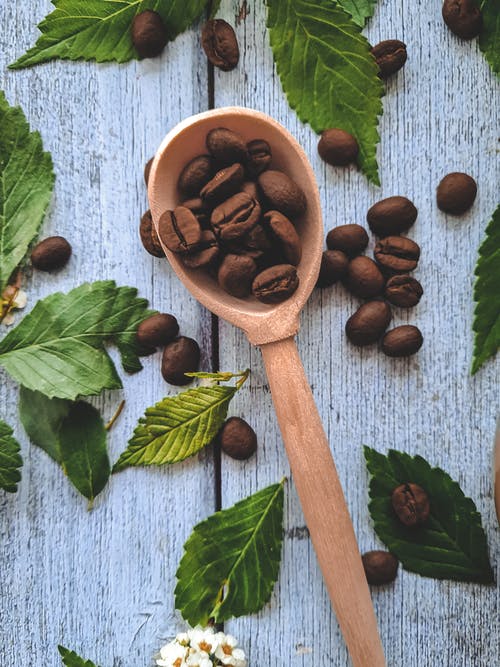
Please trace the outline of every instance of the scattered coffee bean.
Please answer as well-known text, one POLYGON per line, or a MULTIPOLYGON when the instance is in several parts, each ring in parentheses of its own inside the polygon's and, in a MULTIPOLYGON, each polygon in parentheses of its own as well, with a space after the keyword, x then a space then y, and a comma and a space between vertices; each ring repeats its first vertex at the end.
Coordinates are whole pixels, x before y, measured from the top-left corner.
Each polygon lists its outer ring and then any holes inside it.
POLYGON ((270 235, 274 241, 274 244, 283 259, 285 264, 290 264, 296 267, 300 262, 302 253, 301 242, 299 236, 290 220, 282 214, 277 211, 269 211, 263 217, 264 228, 269 230, 270 235))
POLYGON ((348 258, 341 250, 325 250, 322 254, 320 269, 316 286, 321 288, 330 286, 343 279, 346 274, 349 262, 348 258))
POLYGON ((166 28, 161 16, 157 12, 150 10, 145 10, 134 17, 131 28, 132 42, 140 58, 151 58, 161 54, 168 41, 166 28))
POLYGON ((381 585, 389 583, 396 579, 399 562, 397 558, 392 554, 388 552, 379 550, 372 550, 361 555, 367 581, 371 585, 381 585))
POLYGON ((198 221, 194 214, 188 209, 182 206, 178 206, 172 211, 167 211, 162 214, 159 220, 158 229, 158 235, 162 243, 170 250, 175 253, 183 254, 196 251, 201 240, 201 235, 202 231, 198 221))
POLYGON ((155 348, 166 345, 174 340, 179 332, 179 326, 176 318, 170 314, 164 314, 158 313, 142 321, 137 330, 136 337, 138 343, 146 347, 155 348))
POLYGON ((256 263, 249 255, 227 254, 224 259, 218 270, 218 281, 220 286, 228 293, 239 298, 244 298, 250 296, 252 289, 252 283, 258 271, 256 263))
POLYGON ((188 268, 197 269, 212 266, 219 257, 219 249, 215 235, 211 230, 203 230, 201 233, 201 239, 195 248, 191 249, 190 253, 183 256, 183 263, 188 268))
POLYGON ((463 39, 469 40, 479 35, 482 27, 482 15, 477 2, 474 0, 444 0, 442 11, 442 15, 445 23, 452 32, 463 39))
POLYGON ((382 294, 385 284, 385 280, 377 264, 371 259, 365 256, 358 256, 351 260, 348 266, 346 278, 346 285, 353 294, 361 298, 369 298, 382 294))
POLYGON ((71 257, 72 252, 72 248, 70 244, 64 237, 58 236, 53 236, 45 239, 36 245, 32 251, 31 256, 31 260, 33 267, 39 270, 48 272, 58 270, 65 266, 71 257))
POLYGON ((379 67, 381 79, 385 79, 400 70, 404 65, 407 59, 407 53, 406 46, 402 41, 393 39, 389 40, 385 40, 372 47, 371 52, 375 58, 379 67))
POLYGON ((186 197, 190 197, 197 198, 202 188, 210 181, 214 174, 214 170, 212 158, 207 155, 201 155, 194 158, 185 166, 180 175, 178 181, 178 187, 180 192, 186 197))
POLYGON ((242 192, 240 192, 227 199, 213 210, 211 217, 211 225, 216 233, 222 241, 229 241, 240 238, 250 232, 260 219, 261 211, 260 205, 248 195, 242 192))
POLYGON ((465 173, 455 172, 447 175, 440 182, 437 189, 437 203, 439 208, 444 212, 456 215, 460 215, 466 212, 473 204, 475 200, 477 192, 477 185, 474 179, 465 173))
POLYGON ((410 325, 402 325, 391 330, 386 333, 382 341, 382 350, 387 356, 394 357, 406 357, 415 354, 421 347, 423 343, 423 337, 420 331, 416 326, 410 325))
POLYGON ((244 175, 244 170, 241 164, 236 163, 219 171, 215 175, 202 189, 200 193, 203 200, 208 204, 215 204, 220 202, 238 192, 243 181, 244 175))
POLYGON ((280 171, 272 170, 266 170, 258 176, 258 183, 270 208, 277 210, 286 216, 291 219, 300 217, 306 211, 306 197, 300 186, 284 173, 280 171))
POLYGON ((203 27, 201 40, 203 48, 210 63, 217 67, 223 71, 231 71, 236 67, 239 61, 239 47, 235 32, 231 25, 221 19, 211 19, 203 27))
POLYGON ((149 210, 142 216, 139 230, 142 243, 146 251, 153 256, 158 257, 164 257, 165 254, 162 248, 152 220, 151 211, 149 210))
POLYGON ((259 273, 254 280, 252 286, 252 291, 255 297, 264 303, 271 304, 282 302, 291 296, 296 290, 299 284, 299 280, 295 266, 285 264, 272 266, 259 273))
POLYGON ((427 520, 430 514, 430 503, 427 493, 419 485, 412 483, 405 483, 395 488, 392 494, 391 500, 393 508, 400 521, 406 526, 412 527, 424 524, 427 520))
POLYGON ((318 152, 320 156, 324 161, 333 166, 344 166, 356 160, 359 151, 359 147, 355 138, 347 132, 341 129, 332 128, 323 131, 318 144, 318 152))
POLYGON ((144 180, 147 187, 148 185, 150 172, 154 158, 151 158, 146 164, 144 168, 144 180))
POLYGON ((180 336, 166 346, 163 353, 161 371, 164 378, 168 383, 179 386, 185 385, 191 382, 192 378, 185 375, 188 372, 195 372, 199 369, 200 355, 200 349, 197 342, 193 339, 188 337, 180 336))
POLYGON ((420 248, 415 242, 408 238, 397 236, 388 236, 378 242, 375 247, 374 254, 377 263, 386 270, 395 273, 406 273, 414 270, 417 266, 420 255, 420 248))
POLYGON ((383 301, 374 300, 363 304, 348 320, 345 327, 346 334, 348 338, 354 345, 361 346, 369 345, 375 343, 381 338, 390 322, 392 315, 390 307, 383 301))
POLYGON ((256 178, 264 171, 269 168, 272 158, 271 148, 268 142, 264 140, 259 139, 248 142, 247 146, 247 151, 248 155, 247 160, 247 171, 252 178, 256 178))
POLYGON ((351 258, 359 254, 364 251, 368 244, 368 234, 364 228, 357 224, 345 224, 334 228, 328 232, 326 239, 327 247, 331 250, 340 250, 351 258))
POLYGON ((423 294, 423 289, 420 283, 410 275, 404 274, 393 276, 387 281, 384 294, 385 298, 392 304, 404 308, 409 308, 418 304, 423 294))
POLYGON ((242 137, 237 133, 226 128, 216 128, 208 132, 206 139, 206 146, 210 154, 214 159, 219 167, 224 167, 239 163, 243 164, 247 158, 247 150, 246 145, 242 137))
POLYGON ((369 210, 367 214, 367 220, 370 228, 373 233, 380 237, 396 235, 406 231, 413 225, 417 217, 417 210, 412 202, 405 197, 399 196, 393 196, 382 200, 373 205, 369 210))
POLYGON ((255 432, 249 424, 244 420, 238 417, 231 417, 224 423, 219 432, 216 439, 223 451, 232 458, 239 460, 245 460, 251 457, 255 452, 257 448, 257 437, 255 432))

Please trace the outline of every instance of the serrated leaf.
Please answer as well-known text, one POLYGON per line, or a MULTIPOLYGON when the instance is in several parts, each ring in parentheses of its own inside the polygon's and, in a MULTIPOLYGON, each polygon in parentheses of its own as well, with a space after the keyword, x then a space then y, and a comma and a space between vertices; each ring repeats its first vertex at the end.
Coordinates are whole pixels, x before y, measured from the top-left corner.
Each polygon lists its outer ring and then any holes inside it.
POLYGON ((39 392, 30 390, 21 386, 19 398, 19 413, 21 422, 31 441, 42 449, 57 463, 61 464, 61 455, 59 437, 59 433, 63 419, 68 415, 72 402, 68 400, 55 398, 51 399, 39 392))
POLYGON ((500 3, 496 0, 483 0, 481 4, 482 19, 483 23, 481 32, 479 36, 479 45, 493 71, 500 76, 500 3))
POLYGON ((13 436, 13 431, 4 421, 0 420, 0 488, 12 493, 17 491, 17 484, 21 479, 20 469, 23 463, 20 454, 20 447, 18 442, 13 436))
POLYGON ((50 154, 44 151, 41 137, 38 132, 30 132, 30 128, 21 108, 8 105, 4 92, 0 91, 0 277, 0 295, 7 284, 11 275, 24 258, 31 244, 37 236, 51 198, 55 179, 52 160, 50 154))
POLYGON ((0 363, 21 385, 51 397, 73 400, 78 396, 99 394, 102 390, 120 388, 122 384, 115 367, 105 347, 106 342, 114 342, 119 349, 124 369, 131 374, 142 368, 138 356, 141 351, 136 344, 136 331, 140 322, 151 314, 147 309, 147 300, 137 298, 137 290, 129 287, 117 287, 113 281, 99 281, 92 283, 85 283, 66 294, 55 293, 38 302, 33 309, 0 343, 0 363))
POLYGON ((62 659, 63 664, 67 667, 97 667, 94 663, 89 660, 87 661, 81 658, 74 652, 67 649, 62 646, 57 646, 62 659))
POLYGON ((407 454, 391 450, 385 456, 365 446, 364 451, 367 467, 371 475, 369 508, 377 534, 391 552, 397 556, 405 569, 429 577, 491 584, 494 580, 488 555, 486 536, 481 524, 481 518, 473 501, 465 496, 457 483, 441 468, 432 468, 426 460, 419 456, 412 457, 407 454), (430 501, 430 517, 424 525, 410 528, 403 525, 393 511, 391 497, 393 490, 402 483, 418 483, 426 492, 430 501))
POLYGON ((491 220, 486 229, 486 237, 479 249, 479 255, 475 270, 476 280, 474 287, 474 299, 476 303, 474 314, 473 330, 475 334, 472 370, 473 375, 482 366, 485 361, 496 354, 500 345, 500 209, 499 205, 493 215, 491 220))
POLYGON ((41 34, 34 47, 9 67, 13 69, 28 67, 55 59, 78 60, 94 60, 98 62, 114 61, 122 63, 138 57, 131 40, 131 24, 136 14, 147 9, 157 11, 162 17, 167 28, 168 37, 171 41, 201 16, 207 5, 207 0, 51 0, 55 8, 38 26, 41 34))
POLYGON ((295 110, 302 121, 309 123, 318 134, 328 128, 340 128, 355 136, 359 145, 358 163, 365 174, 374 183, 379 184, 376 148, 379 138, 377 127, 378 117, 382 112, 383 85, 378 75, 378 68, 370 50, 370 45, 350 16, 330 0, 267 0, 270 38, 277 70, 290 105, 295 110))
POLYGON ((220 8, 221 0, 212 0, 210 11, 210 15, 209 13, 210 18, 214 18, 220 8))
POLYGON ((154 406, 147 409, 144 416, 140 419, 126 450, 122 453, 112 472, 118 472, 130 466, 173 464, 192 456, 211 442, 226 418, 229 404, 238 387, 225 386, 195 387, 172 397, 166 397, 154 406))
POLYGON ((284 481, 270 486, 224 510, 217 512, 196 526, 184 546, 185 551, 176 574, 178 580, 175 591, 175 607, 191 625, 206 625, 211 616, 217 622, 259 611, 270 599, 278 575, 281 557, 284 486, 284 481))
POLYGON ((337 4, 339 5, 352 16, 353 21, 359 26, 363 27, 368 19, 372 17, 378 0, 337 0, 337 4))

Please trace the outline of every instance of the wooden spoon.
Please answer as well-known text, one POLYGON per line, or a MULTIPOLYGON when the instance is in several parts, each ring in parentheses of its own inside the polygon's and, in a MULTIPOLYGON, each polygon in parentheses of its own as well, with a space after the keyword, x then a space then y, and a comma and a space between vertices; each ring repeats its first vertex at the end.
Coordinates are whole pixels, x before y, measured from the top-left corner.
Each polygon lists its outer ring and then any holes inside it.
POLYGON ((239 133, 247 141, 258 138, 267 140, 272 147, 273 168, 282 169, 303 188, 307 199, 307 212, 297 226, 303 247, 302 259, 298 269, 300 284, 296 292, 287 300, 277 305, 266 305, 252 298, 242 300, 227 294, 207 272, 186 269, 178 257, 163 248, 175 272, 194 297, 211 311, 244 331, 251 343, 261 348, 276 411, 294 480, 311 537, 334 609, 355 667, 385 667, 385 661, 374 612, 352 524, 325 433, 293 339, 299 328, 299 314, 315 285, 319 270, 323 244, 323 230, 319 194, 313 171, 302 148, 284 128, 266 114, 243 108, 229 107, 206 112, 189 118, 179 124, 166 136, 156 155, 150 172, 148 192, 153 220, 156 227, 161 213, 180 204, 176 184, 181 170, 190 159, 206 152, 205 138, 208 131, 217 127, 226 127, 239 133))

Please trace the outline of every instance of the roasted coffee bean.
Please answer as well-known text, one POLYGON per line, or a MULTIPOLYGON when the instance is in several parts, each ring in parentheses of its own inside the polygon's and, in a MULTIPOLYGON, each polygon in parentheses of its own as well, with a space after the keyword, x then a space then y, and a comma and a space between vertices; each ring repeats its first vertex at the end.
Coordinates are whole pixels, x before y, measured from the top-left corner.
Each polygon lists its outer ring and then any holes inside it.
POLYGON ((132 22, 131 30, 132 42, 140 58, 149 58, 157 56, 161 54, 168 40, 166 27, 161 17, 157 12, 150 10, 146 10, 136 15, 132 22))
POLYGON ((423 337, 421 332, 416 326, 410 325, 402 325, 391 330, 386 333, 382 341, 382 350, 387 356, 394 357, 406 357, 415 354, 421 347, 423 343, 423 337))
POLYGON ((215 235, 211 230, 203 230, 201 234, 201 239, 198 245, 192 249, 190 253, 183 256, 183 262, 186 267, 196 269, 213 265, 219 256, 219 249, 215 235))
POLYGON ((264 171, 269 168, 272 158, 271 148, 268 142, 264 140, 257 139, 249 142, 247 145, 247 151, 248 155, 247 160, 247 171, 252 178, 256 178, 264 171))
POLYGON ((211 217, 211 224, 221 241, 229 241, 243 237, 256 225, 260 218, 261 212, 260 205, 248 195, 243 192, 239 192, 225 201, 213 210, 211 217))
POLYGON ((150 172, 154 158, 151 158, 146 164, 144 168, 144 180, 147 187, 148 185, 150 172))
POLYGON ((203 230, 210 229, 210 222, 211 210, 201 198, 197 197, 192 199, 186 200, 181 203, 181 206, 187 208, 192 211, 199 223, 203 230))
POLYGON ((346 224, 334 228, 328 232, 326 239, 327 247, 331 250, 340 250, 349 257, 354 257, 364 251, 368 244, 368 234, 364 228, 357 224, 346 224))
POLYGON ((280 264, 268 268, 257 275, 252 284, 252 292, 257 299, 268 304, 273 304, 281 302, 290 297, 296 290, 299 284, 299 279, 295 267, 288 264, 280 264))
POLYGON ((316 286, 321 288, 331 286, 340 280, 342 280, 346 274, 349 262, 348 258, 341 250, 325 250, 322 254, 320 269, 316 286))
POLYGON ((404 308, 409 308, 418 304, 423 294, 423 289, 420 283, 410 275, 404 274, 393 276, 387 281, 384 294, 385 298, 392 304, 404 308))
POLYGON ((271 250, 272 246, 271 240, 261 224, 257 224, 246 236, 238 240, 239 244, 234 251, 237 254, 241 253, 246 254, 256 260, 260 260, 265 254, 267 252, 271 250))
POLYGON ((226 128, 216 128, 207 133, 206 140, 206 147, 218 166, 221 167, 229 166, 235 163, 245 163, 247 156, 246 144, 243 139, 238 133, 226 128))
POLYGON ((168 249, 175 253, 184 254, 195 251, 201 240, 201 235, 202 231, 199 223, 193 212, 182 206, 178 206, 172 211, 165 211, 159 219, 158 234, 161 241, 168 249))
POLYGON ((354 345, 361 346, 369 345, 378 341, 384 333, 391 320, 392 314, 389 305, 383 301, 374 300, 363 304, 348 320, 345 326, 346 334, 348 338, 354 345))
POLYGON ((173 315, 158 313, 142 321, 137 330, 136 337, 138 343, 147 348, 155 348, 166 345, 174 340, 179 332, 179 326, 177 320, 173 315))
POLYGON ((442 11, 442 15, 445 23, 452 32, 463 39, 469 40, 479 35, 482 27, 482 15, 477 2, 474 0, 444 0, 442 11))
POLYGON ((347 132, 341 129, 331 128, 322 132, 318 145, 318 152, 320 156, 324 161, 333 166, 344 166, 356 160, 359 151, 359 147, 355 138, 347 132))
POLYGON ((437 203, 439 208, 444 212, 456 215, 460 215, 466 212, 473 204, 475 200, 477 192, 477 185, 474 179, 465 173, 455 172, 447 175, 440 182, 437 189, 437 203))
POLYGON ((213 178, 204 186, 200 193, 203 200, 208 204, 215 204, 224 200, 236 193, 239 190, 244 178, 244 170, 241 164, 236 163, 228 167, 224 168, 217 172, 213 178))
POLYGON ((228 254, 225 257, 218 270, 218 280, 219 284, 225 291, 233 296, 240 298, 244 298, 250 295, 252 287, 252 282, 257 273, 257 266, 254 260, 250 256, 246 255, 228 254))
POLYGON ((416 269, 420 255, 420 248, 415 242, 408 238, 397 236, 388 236, 377 243, 374 250, 374 255, 378 264, 386 270, 395 273, 406 273, 416 269))
POLYGON ((358 256, 351 260, 348 266, 346 278, 346 286, 354 295, 363 298, 370 298, 379 295, 383 292, 385 281, 383 275, 375 262, 367 256, 358 256))
POLYGON ((430 502, 427 493, 418 485, 414 483, 405 483, 394 489, 391 498, 392 505, 395 512, 399 519, 405 526, 412 527, 424 524, 428 520, 430 513, 430 502))
POLYGON ((246 193, 253 199, 261 203, 261 195, 258 188, 257 184, 253 181, 245 181, 241 186, 241 191, 246 193))
POLYGON ((36 245, 32 251, 31 256, 31 260, 33 267, 39 270, 48 272, 60 269, 66 265, 70 258, 72 253, 72 248, 70 244, 64 237, 58 236, 53 236, 45 239, 36 245))
POLYGON ((404 65, 407 59, 407 54, 406 45, 400 40, 390 39, 392 40, 385 40, 372 47, 371 52, 375 58, 379 67, 381 79, 385 79, 400 70, 404 65))
POLYGON ((236 67, 239 61, 239 48, 236 35, 232 26, 222 19, 211 19, 203 26, 201 40, 202 46, 210 63, 217 67, 223 71, 231 71, 236 67))
POLYGON ((192 159, 183 169, 178 180, 178 190, 186 197, 191 197, 195 198, 199 196, 200 191, 211 179, 214 174, 214 170, 212 158, 207 155, 201 155, 192 159))
POLYGON ((374 550, 362 554, 362 561, 367 581, 371 585, 381 585, 389 583, 396 579, 399 562, 397 558, 392 554, 388 552, 379 550, 374 550))
POLYGON ((188 337, 180 336, 168 344, 164 349, 162 360, 161 371, 164 378, 168 383, 178 386, 182 386, 192 382, 192 378, 185 375, 185 373, 198 371, 200 359, 200 349, 198 343, 193 339, 188 337))
POLYGON ((275 247, 284 260, 284 263, 296 266, 300 263, 302 252, 301 242, 293 224, 284 215, 277 211, 269 211, 263 217, 264 228, 269 230, 270 235, 274 242, 275 247))
POLYGON ((149 210, 142 216, 139 230, 142 243, 146 251, 153 256, 158 257, 164 257, 165 254, 162 248, 152 220, 151 211, 149 210))
POLYGON ((405 197, 399 196, 393 196, 382 200, 373 205, 369 210, 367 214, 367 221, 372 232, 378 236, 382 237, 399 234, 409 229, 414 223, 417 217, 417 210, 412 202, 405 197))
POLYGON ((305 212, 307 204, 305 195, 299 185, 282 172, 274 170, 265 170, 258 178, 258 183, 270 208, 277 210, 289 218, 292 219, 299 217, 305 212))
POLYGON ((217 435, 216 441, 224 452, 232 458, 239 460, 245 460, 249 458, 256 452, 257 446, 257 437, 255 432, 249 424, 244 420, 238 417, 230 417, 223 425, 217 435))

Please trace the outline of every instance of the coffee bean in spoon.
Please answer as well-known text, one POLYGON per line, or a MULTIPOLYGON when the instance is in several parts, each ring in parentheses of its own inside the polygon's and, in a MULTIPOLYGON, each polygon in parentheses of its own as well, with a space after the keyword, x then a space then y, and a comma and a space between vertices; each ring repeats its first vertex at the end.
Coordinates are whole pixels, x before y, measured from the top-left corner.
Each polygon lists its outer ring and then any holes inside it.
POLYGON ((326 238, 326 243, 329 250, 340 250, 349 257, 353 257, 363 252, 367 246, 369 241, 367 232, 363 227, 357 224, 344 224, 336 227, 329 231, 326 238))
POLYGON ((374 251, 374 255, 377 262, 384 270, 394 273, 407 273, 414 270, 417 266, 420 255, 420 247, 415 242, 408 238, 397 236, 389 236, 379 241, 376 245, 374 251))
POLYGON ((151 348, 155 348, 166 345, 174 340, 179 332, 179 326, 177 320, 173 315, 164 313, 157 313, 142 321, 137 329, 136 338, 138 343, 143 346, 151 348))
POLYGON ((192 211, 199 223, 202 229, 211 229, 210 224, 211 209, 206 204, 200 197, 196 197, 191 199, 185 200, 181 203, 181 206, 187 208, 192 211))
POLYGON ((239 191, 244 178, 244 170, 241 164, 235 163, 230 166, 219 170, 215 175, 202 189, 200 193, 201 197, 207 205, 216 205, 239 191))
POLYGON ((260 139, 250 141, 247 145, 247 173, 253 178, 257 177, 270 166, 272 159, 271 147, 267 141, 260 139))
POLYGON ((164 378, 168 383, 178 386, 182 386, 192 382, 192 378, 185 375, 185 373, 198 371, 200 359, 200 349, 198 344, 194 339, 184 336, 180 336, 171 342, 164 348, 162 360, 161 371, 164 378))
POLYGON ((232 26, 222 19, 212 19, 206 22, 202 30, 201 42, 206 55, 211 64, 223 71, 231 71, 236 67, 239 61, 239 47, 236 35, 232 26))
POLYGON ((299 284, 299 280, 295 266, 287 264, 281 264, 269 267, 257 275, 252 284, 252 292, 257 299, 267 304, 274 304, 282 302, 291 296, 296 290, 299 284))
POLYGON ((348 289, 356 296, 363 298, 370 298, 380 295, 383 291, 385 284, 385 279, 376 263, 368 257, 364 256, 358 256, 351 260, 348 265, 345 283, 348 289))
POLYGON ((407 274, 397 274, 388 279, 385 287, 384 296, 391 304, 404 308, 410 308, 418 304, 423 294, 423 289, 419 281, 407 274))
POLYGON ((201 239, 199 243, 191 249, 190 253, 183 255, 182 260, 184 264, 187 268, 197 269, 211 266, 215 263, 219 256, 219 247, 213 231, 209 230, 203 230, 201 233, 201 239))
POLYGON ((198 197, 201 190, 213 176, 215 172, 212 158, 207 155, 200 155, 188 162, 181 172, 178 181, 178 188, 185 198, 194 198, 198 197))
POLYGON ((283 257, 285 263, 297 266, 300 262, 302 254, 301 242, 298 234, 294 226, 287 217, 277 211, 268 211, 263 217, 263 221, 264 229, 268 229, 274 245, 280 256, 283 257))
POLYGON ((307 205, 305 194, 298 184, 283 172, 275 170, 266 170, 258 176, 258 184, 270 208, 277 210, 282 213, 290 219, 294 219, 300 217, 305 212, 307 205))
POLYGON ((333 166, 344 166, 356 161, 359 151, 359 147, 355 137, 344 130, 336 128, 331 128, 322 132, 318 145, 318 152, 320 156, 324 161, 333 166))
POLYGON ((385 79, 394 74, 403 67, 407 59, 407 53, 406 46, 402 41, 394 39, 385 40, 372 47, 371 52, 375 58, 380 71, 380 78, 385 79))
POLYGON ((401 196, 391 196, 376 203, 368 210, 367 217, 367 221, 372 232, 377 236, 382 237, 400 234, 408 230, 414 223, 417 217, 418 212, 414 205, 408 198, 401 196))
POLYGON ((392 318, 392 313, 388 304, 380 300, 375 300, 364 303, 348 320, 345 326, 346 335, 351 342, 357 346, 364 346, 372 344, 378 341, 383 335, 392 318))
POLYGON ((321 288, 331 286, 345 277, 349 263, 349 259, 341 250, 325 250, 322 254, 320 269, 316 286, 321 288))
POLYGON ((382 341, 382 350, 387 356, 394 357, 407 357, 416 353, 421 347, 423 343, 423 337, 418 327, 411 325, 401 325, 387 332, 382 341))
POLYGON ((142 244, 146 251, 151 255, 158 258, 166 256, 161 245, 153 223, 151 212, 149 209, 141 218, 139 231, 142 244))
POLYGON ((242 298, 248 297, 251 293, 253 280, 256 275, 258 270, 256 262, 251 257, 247 255, 227 254, 219 267, 217 278, 220 286, 228 293, 235 297, 242 298))
POLYGON ((199 223, 193 212, 187 208, 182 206, 178 206, 172 211, 166 211, 160 216, 158 227, 158 235, 162 243, 171 251, 175 253, 184 254, 195 251, 201 240, 202 231, 199 223))
POLYGON ((440 210, 449 214, 460 215, 470 209, 474 202, 477 194, 477 185, 475 180, 467 174, 460 172, 454 172, 445 176, 440 182, 437 188, 437 203, 440 210))
POLYGON ((206 146, 208 151, 215 161, 219 168, 231 165, 235 163, 245 163, 247 156, 247 151, 246 144, 242 137, 237 133, 227 128, 215 128, 208 132, 206 139, 206 146))
POLYGON ((211 216, 211 223, 212 227, 221 241, 230 241, 241 237, 247 234, 256 225, 260 218, 261 212, 261 208, 257 201, 253 199, 247 194, 243 192, 239 192, 228 199, 214 209, 211 216))
POLYGON ((244 420, 238 417, 231 417, 222 426, 216 437, 216 441, 220 446, 223 452, 232 458, 239 460, 246 460, 254 454, 257 448, 257 437, 255 432, 251 426, 244 420))

